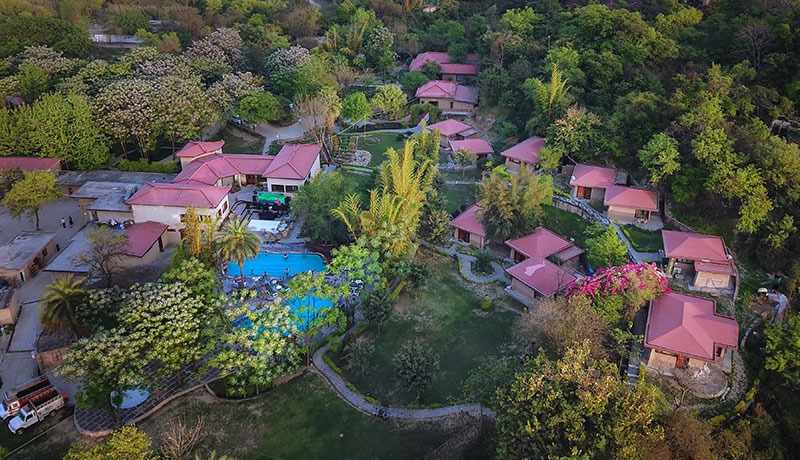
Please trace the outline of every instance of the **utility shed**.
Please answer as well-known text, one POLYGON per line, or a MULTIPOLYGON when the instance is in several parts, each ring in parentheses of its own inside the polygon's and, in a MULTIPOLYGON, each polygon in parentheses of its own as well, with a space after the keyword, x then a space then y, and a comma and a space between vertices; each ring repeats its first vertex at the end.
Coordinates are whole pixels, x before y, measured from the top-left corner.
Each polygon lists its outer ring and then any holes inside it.
POLYGON ((11 241, 0 247, 0 279, 6 283, 15 286, 20 286, 41 271, 56 256, 55 233, 49 232, 34 232, 24 231, 16 235, 11 241))

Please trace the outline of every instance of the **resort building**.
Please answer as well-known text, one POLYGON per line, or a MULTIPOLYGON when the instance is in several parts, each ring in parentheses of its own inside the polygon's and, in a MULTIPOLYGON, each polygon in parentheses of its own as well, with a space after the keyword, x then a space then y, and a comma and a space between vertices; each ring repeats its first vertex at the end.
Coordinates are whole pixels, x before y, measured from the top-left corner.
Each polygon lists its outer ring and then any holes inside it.
POLYGON ((731 256, 722 238, 717 236, 686 232, 663 230, 662 234, 665 256, 668 260, 666 266, 666 273, 678 279, 687 279, 690 288, 715 292, 731 289, 736 272, 731 256))
POLYGON ((454 140, 449 141, 449 147, 453 153, 459 150, 466 150, 476 155, 478 161, 494 153, 494 149, 489 141, 483 138, 472 138, 474 139, 454 140))
POLYGON ((19 313, 21 305, 20 304, 18 290, 8 287, 0 287, 0 326, 16 323, 19 313))
POLYGON ((611 185, 605 190, 604 201, 604 205, 608 208, 607 215, 608 219, 626 223, 638 223, 643 224, 649 221, 652 213, 659 211, 658 200, 658 193, 655 191, 631 187, 615 185, 611 185))
POLYGON ((514 173, 518 172, 521 165, 527 165, 532 170, 538 168, 539 159, 541 150, 545 147, 545 140, 537 136, 533 136, 499 153, 505 158, 505 165, 508 172, 514 173))
POLYGON ((228 197, 231 186, 219 186, 173 183, 146 183, 127 202, 132 208, 134 222, 143 222, 152 221, 167 225, 167 243, 180 242, 180 236, 178 231, 184 227, 184 218, 188 207, 194 207, 202 220, 218 218, 223 221, 230 212, 228 197))
POLYGON ((590 200, 603 200, 607 188, 616 183, 616 170, 611 168, 580 164, 576 164, 568 184, 572 187, 571 192, 571 197, 576 198, 590 200))
POLYGON ((224 139, 219 141, 189 141, 180 151, 176 153, 176 156, 180 161, 182 169, 188 164, 196 160, 209 155, 218 154, 222 154, 222 148, 225 143, 224 139))
POLYGON ((731 372, 731 362, 729 349, 736 349, 739 335, 739 326, 734 318, 717 314, 715 300, 674 292, 668 292, 650 303, 644 341, 645 346, 651 350, 647 362, 648 367, 667 369, 702 369, 709 363, 716 363, 724 372, 731 372))
POLYGON ((478 100, 476 91, 471 87, 460 85, 452 81, 436 80, 432 80, 417 89, 416 96, 421 104, 430 104, 438 107, 441 112, 445 114, 469 116, 476 110, 478 100))
POLYGON ((131 207, 126 201, 138 191, 138 184, 119 182, 104 182, 88 181, 68 197, 78 200, 80 209, 87 220, 98 222, 106 222, 112 219, 121 222, 134 218, 131 207))
POLYGON ((480 219, 479 213, 483 210, 479 205, 475 204, 465 210, 451 221, 451 225, 454 229, 454 239, 477 247, 483 249, 487 242, 486 235, 486 231, 480 219))
POLYGON ((509 240, 504 243, 510 248, 510 257, 518 263, 506 270, 512 279, 510 290, 525 299, 532 300, 538 297, 551 297, 572 284, 581 276, 576 270, 579 264, 579 256, 585 252, 573 243, 543 227, 539 227, 532 233, 523 237, 509 240))
POLYGON ((410 71, 422 72, 424 65, 428 62, 433 62, 438 63, 441 69, 440 78, 446 81, 456 81, 460 82, 477 76, 479 72, 478 60, 476 55, 470 53, 466 57, 465 62, 461 63, 455 63, 450 55, 445 52, 426 52, 418 55, 413 59, 409 66, 410 71))
POLYGON ((429 131, 437 130, 440 134, 440 147, 445 148, 449 147, 449 141, 454 140, 458 140, 471 139, 477 137, 478 131, 470 125, 454 119, 448 119, 428 126, 429 131))
POLYGON ((25 231, 19 233, 10 241, 0 247, 0 280, 5 284, 13 286, 20 286, 32 278, 48 264, 56 255, 55 233, 49 232, 29 232, 25 231))
MULTIPOLYGON (((157 222, 147 221, 134 224, 124 229, 113 229, 109 231, 124 233, 129 237, 125 255, 118 258, 115 262, 121 267, 130 267, 153 262, 164 249, 168 225, 157 222)), ((88 277, 90 270, 89 266, 79 261, 79 257, 91 251, 92 243, 88 236, 89 232, 93 231, 96 227, 86 227, 76 234, 70 242, 48 266, 44 271, 50 273, 54 279, 69 275, 81 278, 88 277)))
POLYGON ((210 151, 220 143, 192 143, 176 154, 182 161, 187 160, 180 174, 174 179, 173 183, 216 186, 254 184, 266 184, 270 191, 285 193, 293 193, 308 180, 321 172, 321 144, 285 144, 276 156, 237 154, 222 154, 219 149, 210 151), (214 144, 209 146, 204 144, 214 144))

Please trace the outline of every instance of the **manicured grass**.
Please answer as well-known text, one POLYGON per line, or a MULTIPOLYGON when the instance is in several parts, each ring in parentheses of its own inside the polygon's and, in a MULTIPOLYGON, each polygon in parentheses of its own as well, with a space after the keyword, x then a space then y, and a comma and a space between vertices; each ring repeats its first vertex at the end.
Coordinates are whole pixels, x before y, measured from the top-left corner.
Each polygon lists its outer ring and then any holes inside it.
POLYGON ((499 356, 512 341, 512 324, 516 315, 497 308, 489 313, 480 312, 480 296, 474 291, 474 285, 463 280, 453 259, 440 256, 425 259, 431 267, 431 275, 426 285, 416 292, 406 290, 399 298, 392 317, 379 331, 372 326, 362 335, 375 346, 369 367, 364 375, 359 376, 345 370, 345 377, 355 385, 361 393, 375 398, 385 404, 400 405, 412 403, 416 395, 397 389, 393 357, 403 344, 417 339, 438 353, 440 366, 431 388, 421 394, 419 403, 424 404, 453 402, 461 400, 460 385, 470 370, 478 366, 489 356, 499 356))
POLYGON ((476 168, 470 168, 465 171, 457 170, 452 170, 440 171, 445 181, 477 181, 481 180, 482 175, 482 171, 476 168))
POLYGON ((264 144, 264 139, 249 134, 245 132, 229 126, 224 126, 211 140, 226 140, 223 149, 224 153, 241 154, 261 154, 264 144))
POLYGON ((635 250, 642 252, 656 252, 663 249, 663 242, 661 230, 650 230, 642 229, 631 224, 623 225, 623 231, 629 239, 635 250))
MULTIPOLYGON (((386 154, 387 148, 393 148, 396 150, 400 150, 404 148, 404 140, 398 140, 398 133, 367 133, 355 135, 358 139, 358 150, 368 150, 372 154, 372 158, 369 164, 371 166, 380 166, 387 158, 386 154)), ((344 146, 348 144, 353 136, 342 136, 342 145, 344 146)))
POLYGON ((575 214, 569 212, 549 205, 544 205, 544 211, 543 226, 567 239, 574 238, 575 244, 582 248, 586 249, 585 240, 585 231, 591 224, 591 223, 575 214))
POLYGON ((375 186, 373 178, 371 175, 354 173, 355 172, 341 171, 342 175, 356 184, 356 187, 363 200, 369 200, 369 190, 375 186))
POLYGON ((445 185, 441 190, 445 203, 446 210, 451 213, 460 209, 464 205, 468 206, 474 204, 476 200, 476 187, 471 185, 445 185))
POLYGON ((163 436, 165 422, 179 415, 191 421, 203 416, 209 435, 194 452, 206 459, 211 451, 241 459, 329 459, 333 458, 364 459, 386 458, 399 459, 413 459, 422 458, 445 440, 449 434, 433 424, 400 425, 365 415, 352 408, 335 394, 319 375, 307 374, 258 397, 243 401, 224 401, 208 397, 203 390, 179 399, 138 425, 157 441, 163 436))

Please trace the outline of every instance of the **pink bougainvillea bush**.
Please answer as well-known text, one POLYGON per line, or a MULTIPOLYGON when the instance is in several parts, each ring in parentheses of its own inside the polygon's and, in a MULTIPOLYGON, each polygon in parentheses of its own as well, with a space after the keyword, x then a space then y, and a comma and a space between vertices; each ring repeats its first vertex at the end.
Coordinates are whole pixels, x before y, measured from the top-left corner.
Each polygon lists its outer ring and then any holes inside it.
POLYGON ((622 266, 614 266, 598 270, 594 275, 582 279, 573 284, 566 292, 566 296, 584 296, 590 298, 596 309, 612 324, 616 324, 623 320, 628 321, 632 320, 638 310, 647 303, 657 298, 669 290, 668 281, 655 263, 647 263, 639 264, 629 263, 622 266))

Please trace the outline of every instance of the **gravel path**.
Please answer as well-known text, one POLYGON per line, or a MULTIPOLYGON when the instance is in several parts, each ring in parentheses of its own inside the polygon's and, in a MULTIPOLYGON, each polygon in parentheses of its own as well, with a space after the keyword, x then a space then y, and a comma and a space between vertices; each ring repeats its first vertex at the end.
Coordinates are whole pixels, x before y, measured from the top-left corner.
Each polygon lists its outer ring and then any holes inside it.
POLYGON ((458 243, 454 243, 449 247, 438 246, 423 240, 417 240, 422 245, 434 249, 438 251, 457 258, 459 262, 460 272, 464 278, 470 281, 478 283, 488 283, 497 280, 508 284, 509 280, 506 275, 505 270, 499 263, 493 261, 492 265, 494 272, 488 275, 479 275, 472 272, 471 265, 476 259, 476 257, 458 252, 457 249, 460 245, 458 243))
POLYGON ((314 369, 321 374, 345 401, 363 413, 376 416, 380 413, 383 417, 407 420, 428 420, 448 417, 461 414, 468 414, 475 417, 486 416, 495 417, 494 411, 480 404, 473 403, 435 408, 413 409, 381 406, 367 402, 364 397, 348 388, 342 376, 337 373, 325 362, 323 357, 330 347, 328 343, 314 353, 312 360, 314 369))

